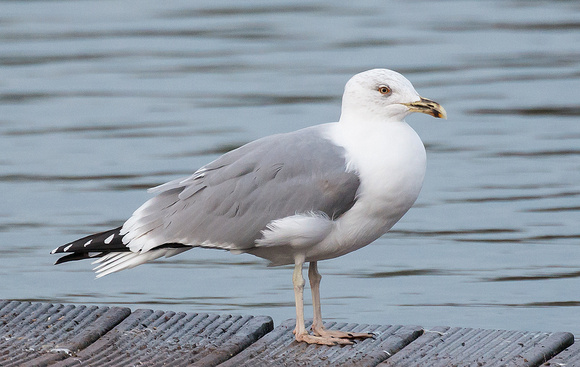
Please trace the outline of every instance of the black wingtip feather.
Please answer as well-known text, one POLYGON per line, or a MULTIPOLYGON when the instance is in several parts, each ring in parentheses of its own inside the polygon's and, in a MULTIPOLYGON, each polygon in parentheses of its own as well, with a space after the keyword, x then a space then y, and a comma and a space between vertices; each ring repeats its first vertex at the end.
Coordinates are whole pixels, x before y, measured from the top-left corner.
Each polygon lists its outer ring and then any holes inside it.
MULTIPOLYGON (((127 252, 131 250, 122 242, 123 237, 120 233, 122 226, 114 229, 90 235, 77 240, 58 247, 51 252, 51 254, 59 253, 69 253, 55 261, 55 265, 64 263, 66 262, 101 257, 112 252, 127 252)), ((156 247, 156 249, 167 248, 175 248, 192 247, 179 243, 168 242, 156 247)))
POLYGON ((70 261, 79 260, 90 258, 103 256, 104 254, 112 252, 125 252, 130 250, 122 241, 123 236, 120 233, 122 226, 114 229, 90 235, 59 247, 52 251, 51 254, 58 253, 71 253, 60 258, 55 262, 55 265, 70 261))
POLYGON ((54 264, 55 265, 61 264, 66 262, 80 260, 91 258, 101 257, 105 254, 103 253, 98 253, 94 255, 87 253, 82 253, 78 252, 76 253, 72 253, 59 258, 54 264))

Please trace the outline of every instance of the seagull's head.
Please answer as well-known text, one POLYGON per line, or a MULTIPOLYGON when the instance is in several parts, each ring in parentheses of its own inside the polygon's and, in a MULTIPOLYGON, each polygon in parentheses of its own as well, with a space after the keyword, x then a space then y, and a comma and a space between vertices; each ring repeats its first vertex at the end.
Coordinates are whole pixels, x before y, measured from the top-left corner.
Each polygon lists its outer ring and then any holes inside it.
POLYGON ((402 121, 409 114, 415 112, 424 113, 439 118, 446 118, 446 110, 438 103, 420 96, 415 90, 412 84, 402 74, 386 69, 373 69, 355 75, 347 82, 343 96, 341 121, 345 119, 391 121, 402 121))

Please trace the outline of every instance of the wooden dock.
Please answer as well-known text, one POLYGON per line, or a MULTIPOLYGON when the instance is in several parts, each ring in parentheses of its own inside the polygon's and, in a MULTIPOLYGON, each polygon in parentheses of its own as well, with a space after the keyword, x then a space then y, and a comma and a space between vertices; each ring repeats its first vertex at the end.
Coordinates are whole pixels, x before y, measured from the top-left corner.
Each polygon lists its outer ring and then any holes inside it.
POLYGON ((242 316, 156 311, 143 309, 132 311, 128 308, 5 301, 0 301, 0 366, 189 366, 378 366, 382 367, 405 366, 445 367, 452 366, 580 366, 580 343, 574 344, 574 336, 566 332, 530 332, 444 327, 438 327, 427 330, 419 326, 347 324, 328 322, 325 327, 356 331, 373 332, 377 337, 346 346, 318 346, 295 342, 292 333, 295 320, 287 320, 275 328, 269 316, 242 316))

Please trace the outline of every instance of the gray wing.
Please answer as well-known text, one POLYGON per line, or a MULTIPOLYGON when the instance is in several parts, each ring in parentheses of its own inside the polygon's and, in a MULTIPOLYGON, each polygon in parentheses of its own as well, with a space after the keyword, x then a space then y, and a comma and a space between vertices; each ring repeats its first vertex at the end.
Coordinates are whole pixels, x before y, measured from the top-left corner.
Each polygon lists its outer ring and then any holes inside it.
POLYGON ((234 250, 244 250, 254 247, 262 232, 271 221, 299 213, 322 212, 331 218, 337 218, 353 206, 360 181, 356 173, 346 171, 344 148, 337 146, 322 135, 329 125, 321 125, 291 133, 275 135, 254 141, 228 153, 202 168, 186 179, 172 181, 152 190, 159 194, 140 207, 125 224, 121 233, 125 235, 123 241, 133 251, 146 251, 166 243, 179 243, 192 246, 213 247, 234 250))

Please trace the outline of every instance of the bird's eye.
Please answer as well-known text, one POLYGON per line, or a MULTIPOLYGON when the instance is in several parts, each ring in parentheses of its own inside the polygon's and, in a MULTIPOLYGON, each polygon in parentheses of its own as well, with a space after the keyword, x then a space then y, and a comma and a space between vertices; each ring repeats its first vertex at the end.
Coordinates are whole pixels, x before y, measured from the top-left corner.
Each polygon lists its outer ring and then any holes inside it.
POLYGON ((387 95, 391 93, 391 89, 389 87, 382 85, 384 86, 379 86, 378 89, 379 92, 384 95, 387 95))

